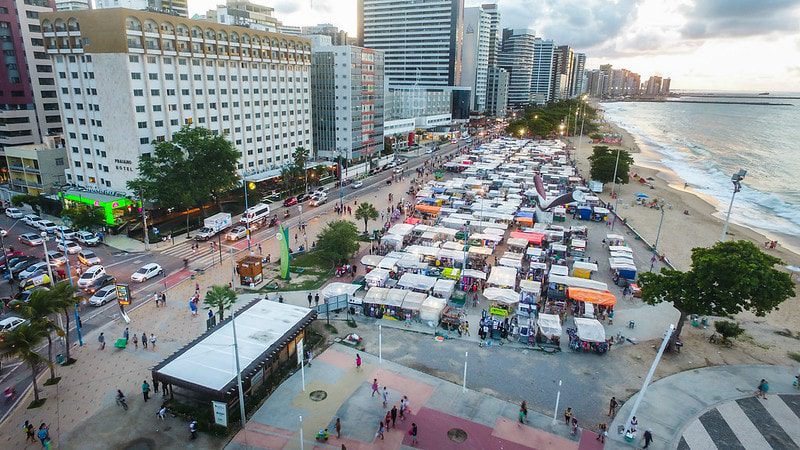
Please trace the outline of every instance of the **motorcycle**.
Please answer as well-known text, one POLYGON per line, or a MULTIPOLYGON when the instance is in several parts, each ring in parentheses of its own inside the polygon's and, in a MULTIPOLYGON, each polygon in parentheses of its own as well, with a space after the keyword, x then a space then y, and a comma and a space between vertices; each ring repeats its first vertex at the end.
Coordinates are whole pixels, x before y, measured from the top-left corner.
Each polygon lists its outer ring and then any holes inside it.
POLYGON ((270 221, 268 225, 269 228, 273 227, 277 225, 277 220, 278 222, 277 216, 273 216, 270 221))
POLYGON ((289 216, 291 215, 289 210, 288 209, 286 210, 285 211, 283 215, 284 219, 291 217, 289 216))

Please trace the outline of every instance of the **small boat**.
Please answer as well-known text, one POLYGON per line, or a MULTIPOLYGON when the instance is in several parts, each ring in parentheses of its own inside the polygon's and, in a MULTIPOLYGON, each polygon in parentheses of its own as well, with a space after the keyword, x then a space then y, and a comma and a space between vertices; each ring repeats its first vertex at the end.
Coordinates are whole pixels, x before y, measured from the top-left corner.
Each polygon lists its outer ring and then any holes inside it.
POLYGON ((756 95, 761 96, 765 96, 769 95, 769 92, 761 92, 763 93, 759 93, 756 95))

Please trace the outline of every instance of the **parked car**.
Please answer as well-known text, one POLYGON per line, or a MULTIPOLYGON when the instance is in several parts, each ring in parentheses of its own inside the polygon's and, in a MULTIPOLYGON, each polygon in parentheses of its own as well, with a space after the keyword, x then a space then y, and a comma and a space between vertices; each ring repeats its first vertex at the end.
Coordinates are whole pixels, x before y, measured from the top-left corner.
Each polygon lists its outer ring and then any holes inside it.
POLYGON ((87 249, 83 249, 78 252, 78 259, 80 263, 88 266, 92 266, 101 263, 101 259, 92 251, 87 249))
POLYGON ((67 256, 60 251, 51 250, 47 252, 51 265, 56 266, 61 266, 67 263, 67 256))
POLYGON ((242 226, 236 226, 231 229, 227 232, 225 236, 225 240, 230 241, 236 241, 243 238, 247 237, 247 231, 246 227, 242 226))
POLYGON ((311 199, 311 195, 306 193, 302 193, 297 196, 298 202, 299 203, 303 203, 311 199))
POLYGON ((393 173, 398 174, 399 174, 403 173, 405 169, 402 167, 396 167, 393 171, 393 173))
POLYGON ((24 214, 20 209, 11 207, 13 208, 6 208, 5 213, 6 216, 13 219, 21 219, 24 215, 24 214))
POLYGON ((83 288, 84 293, 93 294, 101 288, 112 285, 111 286, 115 285, 116 281, 115 277, 110 275, 106 274, 95 280, 83 288))
POLYGON ((78 287, 83 288, 93 283, 98 279, 106 274, 105 268, 101 265, 97 264, 99 265, 94 265, 86 269, 86 271, 79 277, 78 282, 78 287))
POLYGON ((313 195, 320 194, 326 194, 328 189, 326 187, 322 186, 319 187, 314 190, 313 195))
POLYGON ((286 198, 283 203, 284 207, 294 206, 294 205, 298 204, 298 198, 295 196, 291 196, 293 197, 286 198))
POLYGON ((32 264, 41 261, 38 257, 28 256, 19 260, 11 265, 10 268, 12 274, 15 274, 22 270, 28 267, 32 264))
POLYGON ((37 215, 33 214, 28 214, 23 216, 21 220, 26 224, 30 226, 38 229, 38 227, 36 223, 43 219, 37 215))
POLYGON ((70 228, 62 228, 60 227, 56 229, 55 233, 62 241, 63 239, 70 240, 74 240, 78 232, 70 228))
POLYGON ((396 167, 397 166, 397 162, 396 161, 392 161, 385 166, 387 169, 396 167))
POLYGON ((35 233, 25 233, 20 235, 18 239, 21 243, 32 246, 42 245, 43 241, 42 237, 35 233))
POLYGON ((79 230, 81 231, 76 232, 75 239, 80 243, 86 246, 97 246, 100 242, 100 238, 93 233, 83 230, 79 230))
POLYGON ((0 332, 5 332, 10 331, 28 322, 27 320, 19 317, 14 316, 10 316, 0 321, 0 332))
POLYGON ((112 285, 108 285, 103 287, 99 289, 91 296, 89 300, 89 304, 93 306, 101 306, 109 302, 117 299, 117 291, 116 286, 112 285))
POLYGON ((55 223, 51 221, 46 219, 42 219, 35 224, 37 228, 41 231, 47 232, 49 234, 53 234, 58 227, 55 223))
POLYGON ((319 206, 323 204, 327 201, 328 197, 324 192, 323 193, 319 193, 314 195, 311 200, 310 205, 315 207, 319 206))
POLYGON ((359 189, 359 188, 363 187, 363 181, 359 180, 355 180, 351 185, 353 189, 359 189))
POLYGON ((139 268, 136 272, 131 275, 131 280, 137 282, 143 282, 148 280, 156 276, 164 273, 163 268, 159 264, 155 263, 149 263, 139 268))
POLYGON ((435 148, 430 147, 428 148, 427 148, 425 153, 428 154, 433 154, 435 150, 433 149, 435 148))
POLYGON ((47 263, 43 261, 39 261, 32 264, 22 270, 18 273, 17 278, 21 280, 28 278, 34 275, 38 271, 44 270, 45 272, 47 269, 47 263))
POLYGON ((63 252, 70 254, 76 254, 82 251, 82 247, 73 241, 70 240, 66 241, 59 241, 57 244, 57 248, 63 252))

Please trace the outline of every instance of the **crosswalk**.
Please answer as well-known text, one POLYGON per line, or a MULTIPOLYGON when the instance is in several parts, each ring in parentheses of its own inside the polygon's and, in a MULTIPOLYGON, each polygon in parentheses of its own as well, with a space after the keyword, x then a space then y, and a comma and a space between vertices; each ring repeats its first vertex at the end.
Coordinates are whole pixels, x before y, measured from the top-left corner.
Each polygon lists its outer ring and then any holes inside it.
POLYGON ((246 241, 242 241, 238 242, 233 246, 222 244, 222 251, 215 245, 213 250, 209 242, 199 243, 199 248, 192 250, 193 241, 184 241, 160 252, 165 255, 177 258, 181 260, 188 259, 190 269, 204 269, 220 263, 220 257, 224 263, 230 256, 231 248, 234 248, 234 255, 241 251, 240 247, 242 242, 244 242, 244 248, 246 248, 246 241))
POLYGON ((685 429, 677 446, 678 450, 721 449, 800 449, 800 395, 790 395, 768 395, 767 400, 759 399, 753 396, 722 404, 706 412, 693 422, 685 429))

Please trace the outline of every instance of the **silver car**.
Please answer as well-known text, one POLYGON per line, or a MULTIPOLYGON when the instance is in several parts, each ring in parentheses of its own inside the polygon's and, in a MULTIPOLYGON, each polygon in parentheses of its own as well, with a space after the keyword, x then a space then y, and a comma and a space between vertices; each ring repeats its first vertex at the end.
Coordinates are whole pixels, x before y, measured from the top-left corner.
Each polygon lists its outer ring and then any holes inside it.
POLYGON ((109 285, 99 289, 90 297, 89 302, 92 306, 101 306, 109 302, 117 299, 117 290, 115 285, 109 285))

